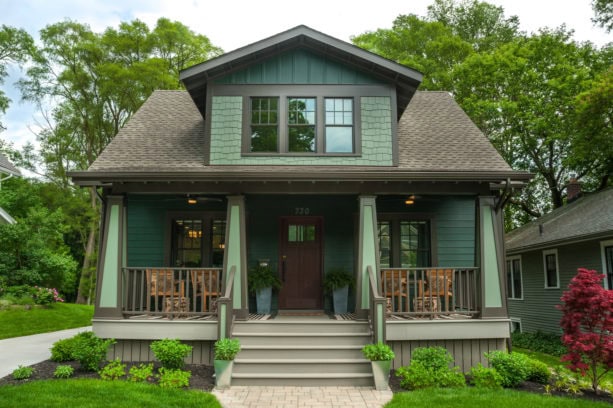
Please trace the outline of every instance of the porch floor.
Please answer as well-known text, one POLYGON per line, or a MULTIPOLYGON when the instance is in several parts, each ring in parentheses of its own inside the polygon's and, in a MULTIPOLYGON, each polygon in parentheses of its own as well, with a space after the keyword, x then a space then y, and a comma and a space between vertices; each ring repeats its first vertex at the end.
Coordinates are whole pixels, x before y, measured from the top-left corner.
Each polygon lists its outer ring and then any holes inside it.
MULTIPOLYGON (((267 320, 278 321, 325 321, 329 320, 348 321, 359 320, 354 313, 340 314, 336 315, 308 313, 301 314, 297 313, 285 314, 263 314, 249 313, 248 321, 263 321, 267 320)), ((451 314, 441 314, 433 316, 422 316, 408 315, 404 316, 392 314, 386 316, 386 321, 443 320, 441 321, 456 320, 469 320, 473 317, 465 314, 453 313, 451 314)), ((217 315, 191 316, 175 316, 171 318, 167 316, 142 314, 131 316, 127 319, 137 320, 174 321, 217 321, 217 315)))

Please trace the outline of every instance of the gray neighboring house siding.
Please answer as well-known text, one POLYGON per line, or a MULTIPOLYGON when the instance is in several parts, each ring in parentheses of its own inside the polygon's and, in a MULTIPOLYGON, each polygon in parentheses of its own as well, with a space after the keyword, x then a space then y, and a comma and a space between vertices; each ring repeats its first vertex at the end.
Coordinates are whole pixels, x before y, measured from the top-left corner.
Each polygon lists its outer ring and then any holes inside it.
POLYGON ((509 233, 505 239, 507 260, 520 257, 523 299, 509 299, 508 303, 509 315, 512 321, 521 324, 522 332, 533 332, 540 331, 561 334, 561 330, 559 325, 562 315, 555 307, 561 303, 560 298, 579 268, 593 269, 605 274, 603 262, 603 246, 613 246, 613 187, 604 191, 584 197, 524 226, 509 233), (544 251, 556 250, 559 276, 559 288, 545 288, 544 251), (543 233, 539 233, 539 225, 543 225, 543 233))

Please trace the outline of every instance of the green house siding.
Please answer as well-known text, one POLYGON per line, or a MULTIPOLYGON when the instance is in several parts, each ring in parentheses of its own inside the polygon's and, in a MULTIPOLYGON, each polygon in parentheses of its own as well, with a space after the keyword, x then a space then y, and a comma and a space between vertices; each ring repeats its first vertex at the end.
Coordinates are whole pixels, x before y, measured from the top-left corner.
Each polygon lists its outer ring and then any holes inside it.
POLYGON ((516 319, 521 319, 522 331, 527 332, 534 332, 538 330, 553 333, 561 333, 559 323, 562 316, 561 312, 556 309, 556 305, 560 304, 560 299, 564 290, 566 290, 570 281, 576 274, 578 268, 584 267, 590 269, 602 270, 600 246, 600 240, 548 248, 558 250, 558 259, 560 283, 560 289, 544 289, 545 283, 542 250, 526 252, 521 254, 521 260, 523 287, 523 300, 508 299, 509 317, 516 319))
POLYGON ((432 223, 433 244, 437 257, 436 266, 465 267, 476 266, 475 255, 475 197, 469 196, 426 196, 417 199, 413 205, 408 206, 404 204, 404 200, 400 198, 390 200, 384 197, 377 200, 377 207, 379 214, 390 213, 408 218, 423 219, 430 219, 432 223))
POLYGON ((392 109, 390 97, 360 97, 360 108, 361 124, 361 157, 335 156, 313 156, 309 155, 299 156, 242 156, 241 149, 242 138, 243 98, 239 96, 212 96, 210 164, 215 165, 299 165, 303 166, 316 165, 347 165, 391 166, 393 164, 392 141, 392 109))
POLYGON ((297 84, 375 84, 382 83, 373 77, 350 67, 328 59, 305 50, 292 50, 268 59, 260 63, 251 65, 245 69, 237 71, 216 80, 215 84, 286 84, 290 83, 297 84))

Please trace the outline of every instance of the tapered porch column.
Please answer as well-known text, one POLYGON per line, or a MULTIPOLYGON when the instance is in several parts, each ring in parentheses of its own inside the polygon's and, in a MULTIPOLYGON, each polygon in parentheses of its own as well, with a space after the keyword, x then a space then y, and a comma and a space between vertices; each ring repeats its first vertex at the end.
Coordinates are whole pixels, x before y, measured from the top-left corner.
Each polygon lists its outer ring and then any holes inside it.
MULTIPOLYGON (((227 279, 227 275, 232 266, 236 266, 236 271, 233 286, 234 293, 233 300, 233 305, 234 313, 237 319, 248 319, 247 272, 245 206, 245 201, 244 196, 228 196, 227 216, 226 221, 226 237, 224 259, 224 279, 227 279)), ((223 287, 226 287, 227 283, 226 281, 223 287)))
POLYGON ((369 265, 375 273, 375 278, 379 286, 379 256, 377 230, 377 214, 375 196, 359 196, 359 243, 357 265, 356 306, 356 313, 360 318, 364 318, 368 315, 368 311, 370 307, 369 290, 369 283, 367 271, 369 265))
POLYGON ((495 212, 495 202, 494 197, 479 197, 478 202, 479 228, 479 257, 481 270, 482 318, 494 318, 507 317, 507 306, 505 290, 504 245, 502 211, 495 212))
POLYGON ((122 269, 125 265, 125 232, 124 196, 107 196, 104 206, 103 222, 100 249, 100 254, 97 267, 97 291, 95 305, 95 318, 107 318, 122 319, 121 303, 122 283, 122 269))

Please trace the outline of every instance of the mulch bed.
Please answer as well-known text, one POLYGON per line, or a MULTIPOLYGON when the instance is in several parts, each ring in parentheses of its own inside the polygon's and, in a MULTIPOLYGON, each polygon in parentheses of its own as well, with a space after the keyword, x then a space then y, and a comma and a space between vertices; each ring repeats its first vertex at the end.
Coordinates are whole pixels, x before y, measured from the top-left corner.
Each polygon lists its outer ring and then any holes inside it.
MULTIPOLYGON (((71 365, 74 369, 74 374, 72 378, 83 378, 98 379, 101 377, 95 372, 80 371, 78 362, 67 362, 59 363, 47 360, 31 366, 35 370, 31 378, 26 380, 13 380, 12 374, 0 379, 0 386, 9 384, 14 385, 23 384, 32 381, 39 380, 54 379, 53 374, 58 365, 71 365)), ((215 383, 213 378, 214 370, 213 366, 199 365, 191 365, 187 364, 184 369, 192 372, 190 380, 190 389, 205 391, 211 391, 214 387, 215 383)), ((134 365, 138 365, 141 363, 136 363, 126 362, 126 373, 134 365)), ((154 373, 159 368, 159 364, 154 364, 154 373)), ((56 380, 61 382, 61 379, 56 380)))
MULTIPOLYGON (((599 402, 605 402, 613 405, 613 395, 602 392, 598 394, 591 390, 582 390, 582 394, 571 394, 560 391, 551 391, 551 395, 568 397, 599 402)), ((544 385, 527 381, 523 383, 515 390, 529 392, 539 394, 546 394, 544 385)), ((390 376, 389 384, 391 389, 394 393, 403 392, 407 391, 400 386, 400 378, 395 375, 395 370, 392 370, 390 376)))
MULTIPOLYGON (((14 380, 11 375, 5 377, 0 379, 0 386, 11 384, 12 385, 17 385, 37 380, 54 379, 53 374, 58 365, 71 365, 75 370, 72 378, 85 378, 98 379, 101 377, 95 372, 80 371, 78 362, 69 362, 59 363, 48 360, 31 366, 35 370, 31 378, 26 380, 14 380)), ((190 379, 190 389, 205 391, 211 391, 215 385, 213 376, 214 370, 213 366, 199 365, 186 365, 183 369, 191 371, 192 375, 190 379)), ((551 394, 558 396, 565 396, 579 399, 583 399, 613 404, 613 395, 602 393, 598 395, 590 390, 583 390, 583 393, 579 395, 573 395, 558 391, 552 391, 551 394)), ((532 382, 525 382, 516 390, 541 394, 545 394, 545 389, 543 385, 532 382)), ((395 371, 392 370, 389 383, 391 390, 395 393, 407 391, 400 386, 400 378, 395 375, 395 371)), ((141 364, 127 362, 126 373, 131 366, 141 364)), ((155 371, 159 368, 159 364, 154 364, 155 371)))

